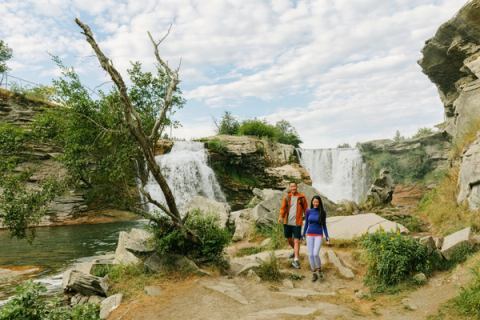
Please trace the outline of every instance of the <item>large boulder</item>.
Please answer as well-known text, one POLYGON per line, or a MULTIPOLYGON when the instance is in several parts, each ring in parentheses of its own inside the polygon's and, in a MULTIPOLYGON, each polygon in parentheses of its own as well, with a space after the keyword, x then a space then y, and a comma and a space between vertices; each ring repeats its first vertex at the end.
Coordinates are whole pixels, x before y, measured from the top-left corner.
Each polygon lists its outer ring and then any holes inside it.
POLYGON ((164 255, 162 256, 156 253, 155 253, 150 256, 144 261, 144 267, 148 272, 157 273, 168 273, 174 271, 186 274, 209 275, 208 272, 201 269, 191 260, 184 256, 171 254, 172 255, 164 255))
POLYGON ((466 201, 471 210, 476 210, 480 209, 480 133, 475 142, 471 144, 462 156, 458 183, 459 187, 459 191, 457 201, 461 203, 466 201))
POLYGON ((154 252, 153 239, 153 235, 149 232, 143 229, 134 228, 129 231, 131 232, 120 231, 117 246, 115 253, 115 257, 114 262, 121 264, 136 264, 142 261, 142 258, 150 253, 154 252))
POLYGON ((69 270, 64 273, 62 284, 62 286, 65 292, 74 293, 78 293, 84 296, 91 296, 95 295, 102 296, 107 296, 108 285, 106 279, 101 277, 97 277, 77 270, 69 270))
POLYGON ((184 211, 189 212, 197 209, 201 211, 206 214, 212 214, 218 217, 219 225, 221 228, 225 227, 229 219, 230 212, 230 208, 228 204, 223 202, 218 202, 218 201, 201 196, 196 195, 186 205, 184 211))
MULTIPOLYGON (((288 187, 282 192, 275 192, 269 193, 269 197, 262 201, 252 209, 252 216, 256 224, 261 225, 268 225, 277 222, 283 197, 287 195, 288 191, 288 187)), ((336 207, 335 203, 330 200, 313 187, 303 183, 299 183, 297 187, 299 192, 304 193, 306 198, 309 206, 311 200, 314 195, 320 195, 324 204, 327 214, 331 214, 335 212, 336 207)))
POLYGON ((392 200, 395 187, 393 180, 388 169, 382 169, 378 178, 374 181, 369 190, 367 194, 367 203, 373 206, 382 206, 390 204, 392 200))
POLYGON ((448 260, 452 258, 456 251, 463 246, 470 245, 471 237, 471 229, 472 228, 468 227, 463 229, 449 235, 444 238, 443 244, 441 250, 442 255, 448 260))
POLYGON ((233 241, 239 241, 248 237, 252 233, 254 224, 252 217, 252 209, 249 208, 237 211, 231 213, 231 221, 232 219, 235 226, 235 231, 232 238, 233 241))
POLYGON ((291 164, 286 164, 282 166, 278 167, 266 168, 265 170, 269 176, 275 178, 271 180, 276 181, 276 183, 270 187, 281 188, 287 185, 290 181, 302 182, 310 184, 312 183, 310 176, 307 170, 300 165, 296 163, 291 164))
POLYGON ((480 0, 471 0, 451 19, 442 25, 437 31, 433 38, 429 39, 422 50, 423 56, 419 63, 424 72, 437 87, 445 109, 446 129, 454 138, 460 137, 469 130, 472 124, 480 118, 480 26, 480 0))
POLYGON ((386 232, 395 232, 399 231, 402 233, 408 233, 408 230, 403 225, 387 220, 373 213, 367 213, 365 214, 361 214, 350 216, 343 216, 327 217, 327 225, 330 238, 338 240, 353 240, 358 238, 367 233, 375 233, 376 231, 383 230, 386 232))
POLYGON ((111 313, 113 311, 120 306, 123 297, 124 296, 120 293, 111 296, 103 300, 100 305, 100 319, 107 319, 111 313))

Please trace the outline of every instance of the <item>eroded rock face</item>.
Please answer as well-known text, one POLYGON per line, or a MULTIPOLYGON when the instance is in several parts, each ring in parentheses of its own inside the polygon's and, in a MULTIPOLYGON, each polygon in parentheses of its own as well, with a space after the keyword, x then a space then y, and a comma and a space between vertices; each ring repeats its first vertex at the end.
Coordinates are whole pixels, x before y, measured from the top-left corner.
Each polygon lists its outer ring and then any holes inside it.
POLYGON ((459 203, 466 201, 468 204, 470 209, 475 210, 480 209, 480 133, 475 142, 469 146, 462 156, 458 183, 459 187, 459 191, 457 199, 459 203))
POLYGON ((232 209, 237 210, 244 208, 252 198, 252 189, 257 188, 266 188, 283 189, 290 180, 311 184, 311 180, 305 169, 300 166, 293 146, 282 144, 259 138, 247 136, 239 136, 219 135, 202 139, 209 153, 209 161, 232 209))
POLYGON ((374 181, 367 194, 367 202, 374 206, 381 206, 389 204, 392 200, 393 194, 395 187, 393 180, 388 169, 382 169, 378 178, 374 181))
POLYGON ((446 130, 454 137, 458 137, 470 129, 472 123, 480 118, 480 0, 471 0, 452 19, 440 26, 434 37, 427 41, 422 51, 423 57, 419 62, 424 72, 437 87, 442 101, 444 105, 447 125, 446 130))

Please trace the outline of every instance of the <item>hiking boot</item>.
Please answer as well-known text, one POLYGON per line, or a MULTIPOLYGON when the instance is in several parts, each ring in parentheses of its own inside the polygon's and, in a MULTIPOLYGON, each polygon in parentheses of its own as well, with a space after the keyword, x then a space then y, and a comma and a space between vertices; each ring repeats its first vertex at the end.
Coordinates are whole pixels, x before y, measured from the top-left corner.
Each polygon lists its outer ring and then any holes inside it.
POLYGON ((294 251, 293 254, 292 252, 289 256, 289 259, 294 259, 295 255, 294 251))
POLYGON ((312 280, 310 281, 314 282, 317 281, 319 277, 317 273, 315 272, 313 272, 312 275, 312 280))
POLYGON ((291 265, 292 265, 292 267, 296 269, 300 269, 300 264, 298 260, 294 260, 291 265))
POLYGON ((318 279, 323 280, 324 280, 325 276, 323 272, 321 271, 317 271, 318 275, 318 279))

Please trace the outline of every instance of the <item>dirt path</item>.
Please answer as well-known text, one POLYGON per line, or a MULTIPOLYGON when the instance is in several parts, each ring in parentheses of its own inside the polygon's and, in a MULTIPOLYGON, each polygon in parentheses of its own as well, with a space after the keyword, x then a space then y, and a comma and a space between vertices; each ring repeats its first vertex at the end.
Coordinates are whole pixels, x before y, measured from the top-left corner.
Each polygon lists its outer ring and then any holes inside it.
MULTIPOLYGON (((311 283, 306 258, 302 262, 303 269, 295 273, 306 277, 302 280, 279 283, 260 282, 252 277, 239 276, 235 277, 212 277, 196 278, 161 284, 162 291, 158 297, 142 296, 133 301, 124 303, 110 316, 109 320, 199 319, 221 320, 226 319, 256 320, 261 319, 339 319, 425 319, 427 315, 435 313, 439 306, 456 295, 460 287, 468 283, 470 276, 470 266, 480 260, 479 254, 451 272, 440 273, 430 279, 428 284, 414 291, 392 296, 379 297, 374 300, 359 299, 355 293, 359 290, 368 291, 361 282, 363 270, 353 267, 356 275, 353 280, 342 279, 331 265, 325 267, 326 280, 315 283, 311 283), (407 298, 419 308, 413 311, 406 309, 402 303, 403 298, 407 298)), ((335 249, 338 255, 349 265, 355 264, 348 249, 335 249)), ((288 260, 282 259, 281 264, 283 269, 288 269, 288 260)))

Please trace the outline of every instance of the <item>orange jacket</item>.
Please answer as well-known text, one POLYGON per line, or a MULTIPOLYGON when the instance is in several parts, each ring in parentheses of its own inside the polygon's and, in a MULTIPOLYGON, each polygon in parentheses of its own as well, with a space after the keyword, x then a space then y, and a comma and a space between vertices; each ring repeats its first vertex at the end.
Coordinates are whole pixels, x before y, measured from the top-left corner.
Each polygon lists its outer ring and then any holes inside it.
MULTIPOLYGON (((296 225, 300 225, 301 226, 303 222, 303 218, 305 213, 308 208, 308 204, 305 195, 302 193, 297 192, 295 196, 297 196, 298 197, 297 202, 296 221, 296 225)), ((279 217, 283 219, 283 223, 287 225, 288 219, 289 211, 292 194, 288 192, 288 195, 283 198, 282 203, 280 210, 280 215, 279 217)))

